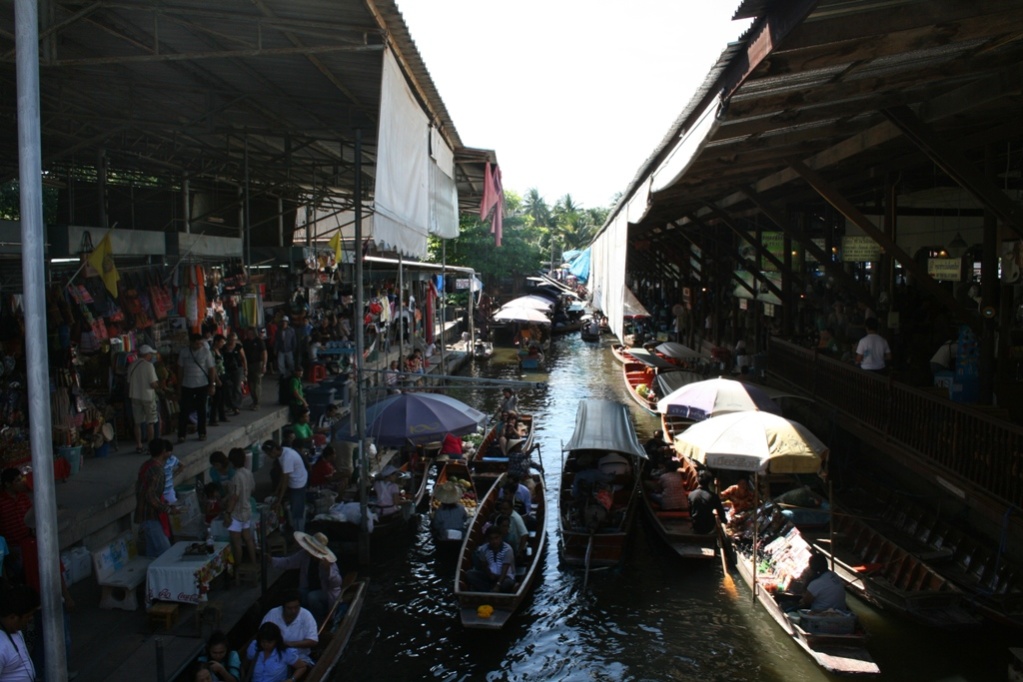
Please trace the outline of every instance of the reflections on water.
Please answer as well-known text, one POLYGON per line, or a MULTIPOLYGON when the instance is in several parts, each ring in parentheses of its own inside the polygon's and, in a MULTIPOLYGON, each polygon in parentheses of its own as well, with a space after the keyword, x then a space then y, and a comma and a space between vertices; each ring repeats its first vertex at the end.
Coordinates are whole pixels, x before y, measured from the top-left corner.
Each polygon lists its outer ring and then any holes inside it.
MULTIPOLYGON (((374 553, 369 597, 335 679, 394 680, 660 680, 795 681, 828 679, 752 601, 751 593, 738 577, 724 576, 717 562, 689 565, 662 547, 637 514, 638 529, 631 555, 622 568, 592 573, 584 591, 582 574, 558 568, 557 492, 561 467, 561 446, 572 434, 578 400, 591 397, 612 398, 631 405, 606 338, 601 345, 583 344, 575 334, 556 340, 549 355, 550 375, 520 374, 512 352, 499 349, 491 360, 467 368, 469 375, 549 382, 545 389, 524 389, 518 394, 521 411, 535 414, 550 508, 545 566, 533 595, 502 631, 465 630, 460 624, 453 594, 456 556, 436 552, 424 518, 414 539, 396 540, 394 547, 374 553)), ((989 680, 1005 678, 1007 634, 987 631, 961 636, 930 633, 878 613, 856 601, 852 605, 874 636, 869 647, 888 680, 989 680)), ((490 414, 497 408, 499 389, 455 388, 449 394, 490 414)), ((655 418, 635 408, 632 413, 642 440, 659 427, 655 418)))

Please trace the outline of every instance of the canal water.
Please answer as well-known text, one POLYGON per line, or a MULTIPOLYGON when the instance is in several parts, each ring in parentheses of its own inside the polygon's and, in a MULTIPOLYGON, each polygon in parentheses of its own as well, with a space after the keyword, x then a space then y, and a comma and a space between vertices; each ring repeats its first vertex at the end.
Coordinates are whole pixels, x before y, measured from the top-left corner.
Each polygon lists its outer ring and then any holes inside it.
MULTIPOLYGON (((693 565, 673 557, 637 513, 637 532, 629 557, 619 569, 592 572, 585 587, 582 573, 559 567, 557 497, 561 466, 561 446, 572 434, 577 404, 582 398, 611 398, 630 405, 608 338, 599 345, 585 344, 574 334, 556 340, 549 355, 550 374, 521 374, 511 353, 499 351, 490 361, 475 363, 464 371, 471 375, 547 382, 545 388, 519 391, 520 410, 534 414, 547 488, 549 540, 541 578, 532 596, 502 631, 467 630, 461 627, 453 594, 454 561, 436 553, 424 518, 416 536, 374 553, 368 598, 349 646, 335 674, 334 680, 499 680, 658 681, 662 680, 805 681, 830 679, 753 603, 751 593, 738 575, 724 575, 719 562, 693 565)), ((872 634, 870 649, 883 671, 882 680, 1005 680, 1008 646, 1023 646, 1021 634, 992 627, 966 633, 945 633, 924 629, 850 598, 850 603, 872 634)), ((455 387, 450 394, 491 414, 497 407, 500 391, 455 387)), ((658 428, 656 419, 630 404, 642 441, 658 428)))

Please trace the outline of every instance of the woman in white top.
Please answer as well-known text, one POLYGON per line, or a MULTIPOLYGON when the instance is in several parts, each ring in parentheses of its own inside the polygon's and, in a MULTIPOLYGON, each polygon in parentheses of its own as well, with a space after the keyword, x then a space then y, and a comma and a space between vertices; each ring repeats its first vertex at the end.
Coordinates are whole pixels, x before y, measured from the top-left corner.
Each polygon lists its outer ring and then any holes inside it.
POLYGON ((381 517, 389 516, 400 511, 401 495, 401 490, 396 481, 399 473, 398 469, 391 465, 387 465, 381 472, 373 485, 376 496, 376 504, 381 517))

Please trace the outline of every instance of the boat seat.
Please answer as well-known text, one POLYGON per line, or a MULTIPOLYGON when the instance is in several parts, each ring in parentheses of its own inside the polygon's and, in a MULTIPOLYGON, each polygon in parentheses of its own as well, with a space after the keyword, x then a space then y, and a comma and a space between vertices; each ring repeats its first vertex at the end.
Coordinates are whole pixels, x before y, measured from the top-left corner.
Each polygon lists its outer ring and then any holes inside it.
POLYGON ((677 511, 656 511, 656 517, 663 519, 690 519, 690 512, 686 510, 679 510, 677 511))

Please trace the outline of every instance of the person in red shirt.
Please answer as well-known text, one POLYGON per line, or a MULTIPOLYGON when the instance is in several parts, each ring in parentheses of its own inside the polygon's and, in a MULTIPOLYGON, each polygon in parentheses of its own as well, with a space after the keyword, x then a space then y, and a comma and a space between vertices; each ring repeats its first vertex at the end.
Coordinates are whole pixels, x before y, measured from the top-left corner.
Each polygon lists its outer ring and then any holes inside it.
POLYGON ((443 439, 439 454, 448 456, 452 459, 463 459, 463 451, 461 439, 453 434, 449 433, 443 439))
POLYGON ((6 468, 0 475, 0 534, 6 541, 11 553, 11 563, 9 567, 14 575, 20 575, 22 571, 22 558, 20 546, 23 540, 32 536, 32 532, 25 523, 26 515, 33 505, 25 479, 20 470, 16 468, 6 468))
POLYGON ((328 445, 323 448, 320 458, 311 466, 309 483, 309 487, 328 487, 339 491, 346 487, 348 482, 346 477, 342 480, 343 474, 335 468, 335 453, 332 447, 328 445))

